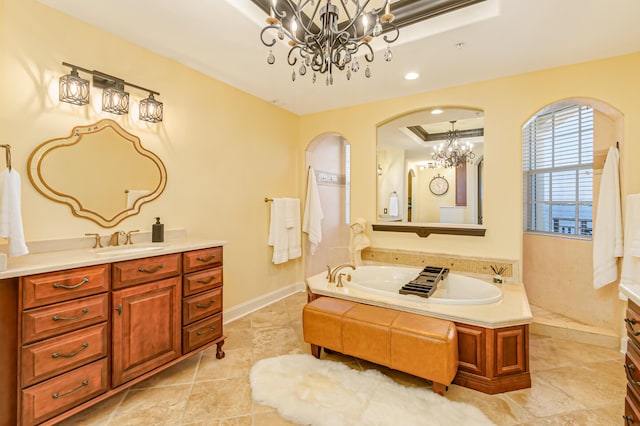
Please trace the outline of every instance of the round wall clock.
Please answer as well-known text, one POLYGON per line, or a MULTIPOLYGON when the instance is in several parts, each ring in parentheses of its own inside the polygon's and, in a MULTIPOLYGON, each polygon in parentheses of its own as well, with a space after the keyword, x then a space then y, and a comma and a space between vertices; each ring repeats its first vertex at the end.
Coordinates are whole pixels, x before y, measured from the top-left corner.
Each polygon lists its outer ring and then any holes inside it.
POLYGON ((431 192, 435 195, 442 195, 447 192, 449 188, 449 184, 447 180, 442 176, 438 175, 433 177, 429 184, 429 188, 431 192))

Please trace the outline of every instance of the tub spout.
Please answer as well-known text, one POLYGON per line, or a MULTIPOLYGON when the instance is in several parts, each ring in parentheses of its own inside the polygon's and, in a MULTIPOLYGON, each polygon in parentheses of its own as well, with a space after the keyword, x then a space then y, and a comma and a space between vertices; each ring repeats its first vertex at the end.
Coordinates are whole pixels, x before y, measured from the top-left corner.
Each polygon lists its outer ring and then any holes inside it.
POLYGON ((354 271, 357 267, 351 264, 343 264, 336 267, 328 273, 328 282, 331 283, 335 283, 337 274, 341 269, 348 267, 352 268, 354 271))

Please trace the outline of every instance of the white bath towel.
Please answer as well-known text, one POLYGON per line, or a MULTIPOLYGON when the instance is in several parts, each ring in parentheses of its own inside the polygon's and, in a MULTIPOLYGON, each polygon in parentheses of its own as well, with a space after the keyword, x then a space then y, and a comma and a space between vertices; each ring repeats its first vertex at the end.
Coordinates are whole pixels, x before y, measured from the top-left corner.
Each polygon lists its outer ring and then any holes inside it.
POLYGON ((627 195, 625 219, 625 238, 624 257, 622 263, 621 277, 620 284, 640 284, 640 257, 633 254, 634 250, 631 242, 640 237, 640 194, 627 195))
POLYGON ((616 280, 618 272, 617 265, 617 258, 623 256, 623 242, 620 197, 619 174, 618 170, 619 156, 617 148, 611 147, 607 155, 601 178, 593 240, 593 286, 597 289, 616 280))
POLYGON ((270 229, 268 241, 269 246, 273 246, 273 253, 272 260, 274 264, 279 264, 287 262, 288 260, 297 258, 301 256, 300 234, 300 203, 299 199, 275 198, 271 205, 271 210, 270 229), (287 217, 291 218, 293 226, 287 228, 287 217))
POLYGON ((15 169, 6 169, 0 173, 0 237, 8 238, 9 252, 9 256, 21 256, 29 253, 28 249, 25 243, 21 212, 21 187, 20 176, 15 169))
POLYGON ((131 208, 135 205, 134 204, 138 199, 150 194, 151 191, 147 190, 127 190, 126 193, 127 197, 126 198, 126 205, 127 209, 131 208))
POLYGON ((398 197, 396 191, 393 191, 390 196, 389 199, 389 207, 388 214, 391 216, 398 216, 399 214, 399 202, 398 197))
POLYGON ((323 214, 320 197, 317 185, 315 170, 310 166, 308 172, 306 197, 302 230, 308 234, 308 238, 310 245, 310 251, 312 256, 314 254, 318 245, 322 240, 322 224, 323 214))

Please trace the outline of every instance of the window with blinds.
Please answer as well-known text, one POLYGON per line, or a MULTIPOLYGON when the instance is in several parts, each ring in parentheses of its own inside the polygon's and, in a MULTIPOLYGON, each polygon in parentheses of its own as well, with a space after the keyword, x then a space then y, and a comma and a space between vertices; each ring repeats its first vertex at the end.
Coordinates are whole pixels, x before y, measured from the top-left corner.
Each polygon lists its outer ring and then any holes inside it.
POLYGON ((577 237, 591 238, 592 232, 593 125, 593 111, 591 107, 576 105, 548 112, 540 113, 531 119, 523 128, 523 138, 524 220, 525 231, 569 235, 577 237))

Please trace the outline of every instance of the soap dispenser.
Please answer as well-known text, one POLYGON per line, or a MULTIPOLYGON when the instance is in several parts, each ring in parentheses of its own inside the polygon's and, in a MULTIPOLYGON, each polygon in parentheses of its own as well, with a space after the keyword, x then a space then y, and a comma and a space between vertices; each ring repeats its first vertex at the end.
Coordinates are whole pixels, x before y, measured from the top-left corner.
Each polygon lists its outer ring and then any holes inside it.
POLYGON ((160 217, 155 217, 156 222, 152 226, 152 242, 163 242, 164 240, 164 224, 160 223, 160 217))

